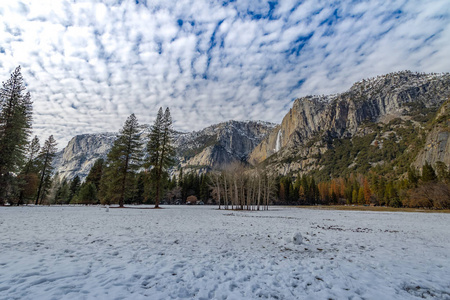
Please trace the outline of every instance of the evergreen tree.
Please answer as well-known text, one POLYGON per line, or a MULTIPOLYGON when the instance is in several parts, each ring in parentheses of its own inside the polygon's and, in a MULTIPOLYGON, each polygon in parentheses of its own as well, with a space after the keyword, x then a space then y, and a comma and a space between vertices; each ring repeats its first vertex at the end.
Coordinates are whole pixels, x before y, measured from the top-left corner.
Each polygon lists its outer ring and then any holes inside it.
POLYGON ((435 172, 432 166, 427 162, 425 162, 425 164, 423 167, 422 172, 422 176, 421 178, 423 182, 433 182, 437 180, 437 177, 435 172))
POLYGON ((364 203, 364 191, 363 187, 360 187, 358 191, 358 195, 357 202, 358 205, 363 205, 364 203))
POLYGON ((104 165, 105 164, 104 160, 100 158, 101 159, 96 160, 89 173, 87 177, 85 182, 88 183, 93 183, 97 191, 99 190, 100 186, 100 182, 102 177, 104 165))
POLYGON ((308 204, 309 202, 308 196, 309 188, 308 181, 306 175, 303 175, 300 180, 299 197, 300 203, 303 204, 308 204))
POLYGON ((69 191, 69 197, 68 201, 69 203, 72 202, 73 198, 76 197, 81 187, 81 180, 77 174, 72 180, 70 184, 69 191))
POLYGON ((36 198, 35 205, 37 205, 42 201, 51 185, 50 175, 53 169, 52 162, 57 150, 56 146, 57 144, 55 140, 51 134, 45 142, 43 146, 39 155, 40 164, 41 164, 40 176, 40 180, 36 198))
POLYGON ((51 175, 51 173, 47 173, 44 178, 43 180, 40 197, 39 204, 50 204, 49 197, 52 189, 53 183, 53 179, 51 175))
POLYGON ((288 204, 294 204, 298 197, 298 194, 295 194, 294 191, 294 187, 292 183, 292 180, 289 178, 288 198, 288 204))
POLYGON ((136 193, 135 200, 137 204, 141 204, 144 203, 145 199, 145 173, 142 172, 138 174, 136 185, 136 193))
POLYGON ((353 189, 352 194, 352 198, 351 200, 352 204, 357 204, 358 200, 358 191, 355 189, 353 189))
POLYGON ((401 207, 402 205, 401 201, 399 199, 397 190, 393 182, 388 182, 386 186, 385 198, 386 204, 387 204, 392 207, 401 207))
POLYGON ((66 179, 62 179, 64 180, 62 181, 57 189, 55 196, 54 203, 57 204, 65 204, 69 203, 70 199, 70 186, 66 179))
POLYGON ((312 176, 309 185, 309 195, 310 201, 309 199, 310 204, 316 205, 317 201, 319 195, 318 188, 313 177, 312 176))
POLYGON ((82 185, 79 191, 77 199, 78 199, 78 203, 85 204, 95 204, 97 201, 97 190, 95 184, 91 182, 87 182, 83 184, 82 185))
POLYGON ((168 190, 175 188, 177 185, 176 179, 174 176, 173 178, 169 178, 167 185, 167 189, 170 189, 168 190))
POLYGON ((28 151, 27 161, 24 168, 22 172, 19 176, 20 180, 20 192, 18 201, 16 205, 20 205, 24 204, 25 198, 29 198, 33 196, 36 191, 38 182, 38 177, 37 175, 39 171, 38 154, 39 154, 40 146, 39 140, 37 136, 35 136, 29 145, 27 153, 28 151))
POLYGON ((407 173, 409 186, 414 188, 418 186, 417 185, 419 177, 416 172, 415 168, 414 168, 410 166, 408 169, 407 173))
POLYGON ((149 166, 153 167, 152 172, 156 187, 155 196, 155 208, 159 207, 160 198, 162 193, 162 182, 165 175, 166 177, 165 171, 174 164, 174 148, 172 144, 173 136, 172 121, 169 108, 167 107, 163 115, 162 108, 160 108, 155 121, 151 129, 147 150, 149 154, 148 163, 149 166))
POLYGON ((108 154, 106 164, 104 175, 102 178, 100 186, 102 196, 105 203, 110 203, 112 199, 113 201, 118 200, 119 206, 123 207, 125 198, 127 192, 131 192, 129 188, 130 186, 129 181, 133 179, 128 175, 141 167, 142 151, 142 144, 140 136, 140 126, 134 114, 131 114, 126 121, 123 127, 120 131, 114 143, 112 148, 108 154))
POLYGON ((449 169, 444 162, 440 161, 437 161, 435 165, 436 169, 437 176, 440 181, 444 181, 446 182, 450 181, 450 171, 449 169))
POLYGON ((40 149, 40 144, 39 137, 35 136, 29 145, 28 150, 28 154, 27 161, 25 166, 24 171, 25 174, 32 173, 36 172, 39 169, 37 157, 39 153, 40 149))
POLYGON ((8 195, 8 190, 14 179, 13 173, 18 173, 24 162, 29 137, 31 133, 32 113, 32 105, 31 98, 29 93, 24 94, 25 86, 19 65, 11 75, 10 79, 5 82, 0 90, 0 205, 3 205, 8 195))
POLYGON ((279 190, 278 194, 278 198, 284 205, 287 197, 287 193, 285 183, 284 181, 280 181, 278 190, 279 190))
POLYGON ((205 202, 209 199, 209 180, 207 174, 203 174, 201 175, 200 184, 200 199, 205 202))
POLYGON ((158 112, 154 123, 151 127, 149 135, 149 140, 147 144, 147 150, 149 153, 148 162, 147 166, 155 168, 159 165, 161 150, 161 139, 163 124, 163 111, 161 106, 158 112))

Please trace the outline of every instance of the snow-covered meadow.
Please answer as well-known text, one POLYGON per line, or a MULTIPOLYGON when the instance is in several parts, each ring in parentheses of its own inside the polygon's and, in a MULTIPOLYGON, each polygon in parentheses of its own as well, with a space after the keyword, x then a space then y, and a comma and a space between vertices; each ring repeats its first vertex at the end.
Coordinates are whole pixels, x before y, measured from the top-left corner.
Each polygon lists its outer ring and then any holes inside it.
POLYGON ((18 207, 0 208, 0 299, 252 299, 256 298, 285 299, 404 299, 425 298, 450 299, 450 214, 426 213, 393 213, 317 210, 293 208, 272 208, 268 211, 250 212, 237 212, 218 210, 214 207, 169 206, 159 210, 141 209, 107 209, 100 207, 18 207))

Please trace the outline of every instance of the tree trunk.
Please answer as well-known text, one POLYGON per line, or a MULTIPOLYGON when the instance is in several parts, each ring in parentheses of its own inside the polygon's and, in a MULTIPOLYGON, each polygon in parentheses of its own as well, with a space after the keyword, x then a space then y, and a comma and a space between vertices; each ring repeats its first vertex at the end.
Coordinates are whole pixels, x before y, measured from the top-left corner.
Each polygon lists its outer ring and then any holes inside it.
POLYGON ((235 193, 235 206, 237 210, 239 203, 238 187, 237 186, 236 179, 234 179, 235 193))
POLYGON ((260 206, 261 192, 261 181, 260 174, 258 174, 258 188, 257 203, 257 208, 258 212, 260 210, 260 206))
POLYGON ((224 191, 225 189, 224 193, 226 205, 225 203, 225 209, 229 210, 228 203, 229 205, 228 194, 227 183, 226 178, 226 174, 224 174, 224 191))
POLYGON ((124 195, 125 191, 126 179, 128 171, 129 162, 129 158, 131 150, 131 142, 132 136, 129 136, 128 138, 127 153, 128 151, 125 162, 125 166, 123 174, 122 184, 121 193, 119 200, 119 207, 122 208, 124 207, 124 195))
POLYGON ((220 183, 219 179, 220 180, 219 176, 216 176, 216 185, 218 198, 219 208, 220 211, 221 207, 221 198, 220 187, 220 183))
POLYGON ((47 165, 48 153, 46 153, 46 157, 44 161, 44 164, 42 172, 41 179, 39 184, 38 191, 35 203, 35 205, 38 205, 39 203, 39 199, 43 183, 45 175, 45 173, 47 165))
POLYGON ((157 176, 156 189, 156 193, 155 204, 154 208, 159 208, 159 202, 160 186, 160 174, 159 170, 157 176))

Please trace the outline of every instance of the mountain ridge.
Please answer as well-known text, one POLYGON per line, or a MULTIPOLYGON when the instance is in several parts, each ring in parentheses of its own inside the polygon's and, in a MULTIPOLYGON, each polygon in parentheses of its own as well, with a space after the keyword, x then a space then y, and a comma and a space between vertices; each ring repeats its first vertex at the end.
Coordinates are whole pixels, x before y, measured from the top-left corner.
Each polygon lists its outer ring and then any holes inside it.
MULTIPOLYGON (((381 147, 392 142, 399 143, 402 138, 409 141, 413 140, 410 135, 405 135, 403 131, 408 130, 423 138, 420 142, 425 144, 425 140, 432 130, 424 132, 425 121, 429 121, 431 117, 450 96, 450 73, 430 74, 401 71, 378 76, 356 82, 348 90, 338 94, 307 96, 296 99, 280 124, 261 121, 236 121, 232 120, 212 125, 198 131, 188 132, 177 132, 174 143, 177 151, 178 167, 204 172, 237 161, 258 165, 268 166, 280 174, 313 173, 326 177, 327 164, 333 151, 339 151, 339 143, 358 148, 356 144, 363 141, 374 152, 386 151, 381 147), (389 133, 393 133, 397 137, 389 142, 389 133), (389 128, 385 127, 392 122, 396 123, 389 128), (374 140, 368 141, 369 136, 374 140)), ((114 133, 80 135, 74 137, 62 151, 58 154, 54 164, 61 177, 86 176, 95 159, 105 157, 115 137, 114 133), (82 145, 75 145, 83 139, 82 145)), ((426 144, 440 145, 432 147, 440 152, 434 152, 402 147, 403 151, 415 153, 414 161, 417 168, 426 161, 433 162, 439 160, 450 161, 448 150, 449 140, 444 122, 429 139, 426 144)), ((354 170, 368 170, 372 167, 386 163, 381 154, 370 161, 363 162, 358 151, 355 157, 346 159, 346 168, 354 170)), ((334 176, 330 170, 329 176, 334 176)))
POLYGON ((408 113, 414 110, 417 104, 425 109, 436 108, 450 96, 450 77, 449 73, 435 74, 425 74, 402 71, 372 78, 355 83, 350 89, 342 93, 328 96, 306 96, 295 100, 292 107, 282 120, 281 124, 270 133, 251 153, 249 162, 255 165, 263 163, 277 169, 280 174, 286 174, 299 171, 306 173, 322 167, 318 162, 318 158, 333 147, 329 146, 334 139, 345 139, 364 134, 364 129, 369 133, 370 129, 364 128, 363 124, 387 122, 392 119, 399 118, 408 119, 408 113))
MULTIPOLYGON (((178 167, 203 171, 236 161, 244 161, 249 153, 275 124, 262 121, 237 121, 232 120, 208 126, 200 131, 186 132, 175 132, 174 145, 177 153, 178 167)), ((71 179, 78 175, 82 180, 86 177, 95 161, 100 158, 105 159, 115 140, 117 133, 99 133, 97 134, 83 134, 74 136, 63 149, 58 152, 53 162, 55 170, 61 178, 71 179)), ((142 125, 143 129, 141 133, 143 140, 147 142, 149 125, 142 125)))

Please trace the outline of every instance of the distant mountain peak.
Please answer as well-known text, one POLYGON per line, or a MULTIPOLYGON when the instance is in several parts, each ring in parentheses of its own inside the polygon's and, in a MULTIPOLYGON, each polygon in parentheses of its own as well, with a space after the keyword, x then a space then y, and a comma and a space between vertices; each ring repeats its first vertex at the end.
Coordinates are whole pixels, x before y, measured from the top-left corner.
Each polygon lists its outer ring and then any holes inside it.
MULTIPOLYGON (((192 132, 176 132, 174 142, 180 167, 197 169, 199 168, 208 169, 237 160, 246 160, 247 156, 253 149, 270 131, 276 125, 269 122, 259 121, 239 121, 231 120, 222 123, 211 125, 201 130, 192 132)), ((100 158, 105 158, 111 148, 118 133, 98 133, 96 134, 81 134, 72 138, 64 149, 58 153, 54 161, 55 171, 59 173, 60 177, 71 179, 77 175, 82 179, 86 177, 95 161, 100 158)), ((147 139, 147 135, 150 127, 149 125, 143 125, 142 134, 143 140, 147 139)))

